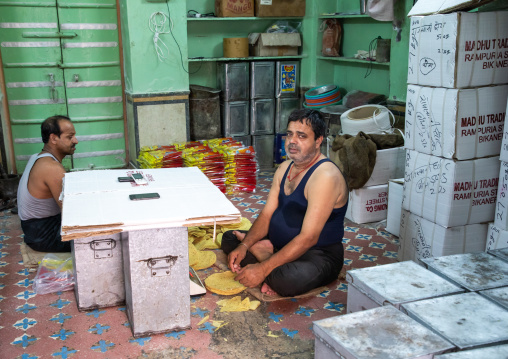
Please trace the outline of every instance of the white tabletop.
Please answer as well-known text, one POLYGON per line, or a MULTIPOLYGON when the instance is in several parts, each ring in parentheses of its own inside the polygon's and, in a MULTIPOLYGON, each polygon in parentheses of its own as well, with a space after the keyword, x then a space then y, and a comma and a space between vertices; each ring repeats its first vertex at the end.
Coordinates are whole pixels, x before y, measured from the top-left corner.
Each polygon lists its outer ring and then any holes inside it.
POLYGON ((67 173, 64 178, 62 221, 62 241, 125 231, 183 226, 234 223, 239 222, 241 218, 240 212, 214 184, 196 167, 180 168, 151 169, 135 170, 98 170, 67 173), (117 177, 124 177, 134 172, 142 173, 148 181, 148 185, 138 185, 128 182, 119 182, 117 177), (159 199, 133 201, 129 199, 129 194, 148 193, 155 192, 161 195, 159 199))

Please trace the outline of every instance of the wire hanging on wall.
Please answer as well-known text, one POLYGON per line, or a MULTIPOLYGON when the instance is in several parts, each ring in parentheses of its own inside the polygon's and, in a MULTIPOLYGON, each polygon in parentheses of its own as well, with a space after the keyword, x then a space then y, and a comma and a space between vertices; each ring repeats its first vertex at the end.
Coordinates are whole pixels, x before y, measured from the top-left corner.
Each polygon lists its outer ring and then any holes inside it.
POLYGON ((375 53, 377 48, 377 40, 382 38, 379 36, 370 41, 369 45, 368 54, 369 64, 365 75, 364 78, 367 78, 372 72, 372 62, 376 60, 374 59, 376 55, 375 53))

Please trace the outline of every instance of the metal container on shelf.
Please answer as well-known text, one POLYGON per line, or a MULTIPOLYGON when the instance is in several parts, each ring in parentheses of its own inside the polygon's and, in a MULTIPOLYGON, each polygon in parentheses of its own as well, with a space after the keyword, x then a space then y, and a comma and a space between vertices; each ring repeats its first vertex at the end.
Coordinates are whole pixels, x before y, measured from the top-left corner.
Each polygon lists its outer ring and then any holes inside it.
POLYGON ((252 136, 252 141, 254 149, 256 153, 256 157, 260 169, 268 169, 273 168, 273 163, 274 141, 274 135, 261 135, 257 136, 252 136))
POLYGON ((219 99, 220 90, 208 87, 190 84, 189 108, 190 118, 190 139, 193 141, 198 140, 211 139, 221 137, 222 131, 220 117, 220 97, 219 99))
POLYGON ((276 99, 276 104, 275 127, 275 133, 279 133, 286 132, 287 128, 288 118, 292 111, 301 108, 300 97, 289 98, 281 97, 276 99))
POLYGON ((299 76, 300 69, 300 61, 276 61, 276 69, 275 98, 286 97, 299 97, 300 75, 299 76))
POLYGON ((341 131, 341 125, 340 118, 342 114, 350 109, 343 105, 333 105, 321 108, 320 111, 327 126, 327 134, 334 136, 338 135, 341 131))
POLYGON ((252 137, 251 135, 248 135, 244 136, 231 136, 234 140, 239 141, 240 141, 246 146, 251 146, 252 144, 252 137))
POLYGON ((275 63, 272 61, 255 61, 250 63, 250 99, 261 99, 274 98, 275 74, 275 63))
POLYGON ((250 101, 245 101, 221 102, 222 124, 224 132, 224 136, 245 136, 250 135, 250 101))
POLYGON ((255 99, 251 100, 251 104, 250 108, 251 112, 250 120, 251 124, 251 135, 270 135, 274 133, 275 100, 276 99, 255 99))
POLYGON ((71 242, 71 251, 73 262, 75 277, 75 284, 74 289, 78 308, 80 311, 120 305, 125 304, 125 294, 122 251, 120 233, 109 235, 75 239, 71 242))
POLYGON ((217 82, 218 86, 221 91, 221 97, 223 101, 238 101, 249 100, 249 84, 250 80, 249 73, 249 62, 226 62, 226 63, 217 63, 217 82))

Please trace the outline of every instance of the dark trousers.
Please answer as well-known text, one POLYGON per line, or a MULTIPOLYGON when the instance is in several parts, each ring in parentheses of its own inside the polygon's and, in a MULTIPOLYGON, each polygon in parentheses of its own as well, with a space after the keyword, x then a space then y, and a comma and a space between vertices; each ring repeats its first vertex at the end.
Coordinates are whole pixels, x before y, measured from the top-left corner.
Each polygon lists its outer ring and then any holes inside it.
POLYGON ((70 252, 71 250, 70 242, 62 242, 60 233, 61 225, 61 214, 53 216, 39 219, 21 220, 21 226, 24 233, 24 241, 32 250, 43 252, 70 252))
MULTIPOLYGON (((265 281, 271 288, 281 296, 286 297, 290 297, 302 294, 321 286, 326 285, 337 279, 343 265, 344 252, 342 243, 323 247, 310 249, 295 261, 287 263, 276 268, 269 274, 265 281)), ((231 231, 223 233, 221 249, 228 255, 233 250, 241 243, 231 231)), ((243 267, 249 264, 259 263, 254 255, 248 251, 246 256, 240 264, 243 267)), ((246 233, 246 231, 240 231, 239 232, 246 233)))

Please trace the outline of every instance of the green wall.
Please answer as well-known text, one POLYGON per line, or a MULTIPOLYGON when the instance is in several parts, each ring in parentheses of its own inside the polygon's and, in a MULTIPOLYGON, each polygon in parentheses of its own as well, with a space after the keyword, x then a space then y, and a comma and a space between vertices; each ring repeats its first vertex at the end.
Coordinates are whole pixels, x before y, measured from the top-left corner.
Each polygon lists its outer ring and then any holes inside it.
MULTIPOLYGON (((145 94, 189 91, 189 76, 185 70, 187 70, 187 37, 186 0, 159 1, 155 0, 150 1, 144 0, 120 0, 124 61, 126 92, 130 94, 145 94), (164 49, 167 57, 163 62, 159 61, 155 50, 153 41, 154 33, 150 31, 148 25, 151 15, 156 12, 161 12, 168 15, 168 8, 173 25, 172 30, 173 34, 161 34, 160 37, 169 49, 164 49), (177 44, 174 39, 178 42, 182 54, 183 64, 177 44)), ((167 32, 169 27, 165 26, 167 32)))

